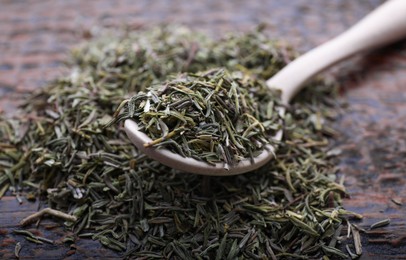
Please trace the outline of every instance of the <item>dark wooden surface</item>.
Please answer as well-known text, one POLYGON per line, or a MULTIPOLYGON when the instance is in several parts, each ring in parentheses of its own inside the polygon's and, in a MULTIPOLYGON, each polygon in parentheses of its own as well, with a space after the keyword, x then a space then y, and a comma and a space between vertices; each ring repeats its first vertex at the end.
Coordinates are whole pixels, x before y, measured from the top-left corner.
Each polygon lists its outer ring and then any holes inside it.
POLYGON ((387 227, 369 231, 363 237, 364 242, 365 260, 372 256, 376 259, 406 259, 406 253, 406 112, 406 45, 404 41, 388 48, 367 55, 348 67, 343 84, 344 93, 343 98, 348 101, 348 107, 345 111, 345 115, 335 124, 342 134, 337 146, 343 153, 339 156, 341 172, 346 175, 346 186, 349 191, 351 198, 344 201, 344 206, 348 209, 364 214, 364 220, 359 224, 366 228, 372 223, 387 218, 391 219, 391 224, 387 227))
MULTIPOLYGON (((343 0, 326 1, 322 0, 307 1, 303 0, 281 1, 272 0, 254 1, 171 1, 167 0, 151 1, 146 0, 134 1, 89 1, 73 0, 24 1, 4 0, 0 2, 0 110, 11 115, 23 94, 41 86, 46 81, 63 74, 62 63, 68 48, 83 39, 84 32, 98 26, 116 26, 122 24, 134 26, 167 22, 183 23, 197 30, 207 32, 216 38, 229 31, 247 31, 260 22, 267 22, 269 36, 285 39, 301 51, 305 51, 340 33, 380 4, 382 0, 368 0, 363 1, 343 0)), ((361 259, 406 259, 406 41, 390 47, 347 62, 337 70, 343 93, 341 98, 348 101, 348 107, 342 117, 335 124, 342 135, 334 143, 340 152, 338 165, 341 173, 346 176, 346 186, 352 196, 344 201, 345 208, 364 215, 364 219, 357 224, 367 229, 369 225, 379 220, 390 218, 392 223, 387 227, 371 230, 362 235, 364 253, 361 259)), ((34 224, 28 227, 34 232, 55 241, 55 245, 33 245, 21 236, 12 233, 21 219, 36 211, 39 204, 25 201, 20 205, 12 195, 0 199, 0 258, 9 259, 13 258, 15 242, 20 241, 23 247, 20 254, 23 259, 47 259, 120 258, 119 254, 104 248, 97 242, 87 239, 80 239, 73 249, 61 242, 66 234, 60 226, 49 229, 56 223, 48 219, 41 222, 37 229, 34 224)))

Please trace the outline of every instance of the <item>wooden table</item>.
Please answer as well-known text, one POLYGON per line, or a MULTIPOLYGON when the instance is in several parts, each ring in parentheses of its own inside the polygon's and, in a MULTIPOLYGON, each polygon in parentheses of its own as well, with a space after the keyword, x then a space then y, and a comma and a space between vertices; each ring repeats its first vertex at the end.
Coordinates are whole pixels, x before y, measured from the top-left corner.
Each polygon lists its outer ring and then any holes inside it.
MULTIPOLYGON (((320 0, 264 1, 171 1, 167 0, 151 1, 145 0, 135 1, 83 1, 79 0, 65 1, 19 1, 5 0, 1 2, 0 15, 0 109, 10 115, 21 99, 21 95, 43 85, 45 81, 63 74, 62 64, 67 49, 85 37, 88 30, 95 26, 116 26, 124 23, 134 27, 147 24, 159 24, 165 22, 183 23, 194 29, 219 37, 229 31, 247 31, 260 22, 268 23, 268 36, 285 39, 301 51, 305 51, 340 33, 380 4, 382 0, 357 1, 347 0, 326 1, 320 0)), ((375 221, 391 218, 391 224, 386 227, 370 231, 362 235, 364 253, 361 259, 406 259, 406 64, 406 41, 345 63, 336 73, 342 85, 342 99, 348 100, 348 108, 335 125, 342 134, 334 143, 341 150, 338 165, 346 178, 346 182, 351 198, 345 200, 344 205, 347 209, 363 214, 364 218, 358 225, 366 228, 375 221)), ((20 205, 13 196, 5 196, 0 201, 0 258, 9 259, 13 257, 15 242, 20 241, 24 246, 21 252, 22 258, 48 259, 121 258, 118 254, 101 246, 98 242, 86 239, 79 240, 74 249, 63 244, 62 240, 66 234, 61 227, 50 220, 44 220, 38 229, 31 230, 55 241, 56 245, 46 244, 33 246, 21 237, 11 233, 21 219, 37 210, 39 204, 25 201, 20 205)))

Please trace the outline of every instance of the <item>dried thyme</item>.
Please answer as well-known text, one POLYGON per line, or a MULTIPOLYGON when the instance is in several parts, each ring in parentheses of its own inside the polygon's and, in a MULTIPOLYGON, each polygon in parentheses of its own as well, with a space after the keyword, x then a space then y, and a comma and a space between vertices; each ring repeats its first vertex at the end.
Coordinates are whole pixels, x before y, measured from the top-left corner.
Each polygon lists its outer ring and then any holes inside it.
POLYGON ((146 132, 154 141, 144 144, 145 147, 165 147, 185 157, 190 157, 210 163, 225 162, 225 167, 236 164, 243 159, 256 157, 263 149, 266 144, 274 143, 272 137, 281 127, 279 115, 277 111, 279 105, 278 95, 266 87, 264 81, 256 80, 238 72, 231 73, 223 69, 214 69, 198 74, 184 74, 159 86, 150 87, 147 92, 140 92, 126 102, 125 111, 118 116, 118 120, 133 119, 139 122, 142 131, 146 132))
POLYGON ((336 170, 327 149, 328 139, 335 132, 324 123, 327 117, 332 117, 333 94, 323 81, 313 83, 312 87, 296 98, 285 117, 284 140, 280 145, 277 156, 270 164, 254 172, 239 176, 211 178, 194 175, 185 175, 151 160, 140 154, 127 138, 121 127, 103 127, 112 117, 119 103, 150 86, 169 79, 171 73, 205 71, 212 68, 224 67, 230 71, 242 71, 244 75, 264 81, 280 69, 294 56, 260 32, 229 36, 216 42, 181 28, 169 27, 136 32, 127 31, 111 36, 96 38, 73 50, 70 60, 70 75, 56 80, 32 95, 14 118, 1 118, 0 124, 0 191, 10 193, 8 186, 22 193, 29 192, 47 196, 47 206, 76 217, 76 221, 65 223, 67 229, 73 230, 75 234, 97 239, 104 245, 130 258, 194 258, 198 259, 255 258, 285 259, 290 258, 314 259, 325 256, 340 257, 342 253, 335 249, 337 232, 351 213, 341 208, 341 199, 346 189, 335 181, 336 170))
POLYGON ((19 242, 17 242, 15 246, 15 251, 14 251, 15 253, 14 254, 17 259, 21 258, 20 257, 20 255, 19 255, 22 248, 21 243, 19 242))
POLYGON ((389 218, 387 219, 381 220, 372 224, 371 223, 370 229, 373 229, 383 227, 391 224, 389 223, 391 222, 389 218))

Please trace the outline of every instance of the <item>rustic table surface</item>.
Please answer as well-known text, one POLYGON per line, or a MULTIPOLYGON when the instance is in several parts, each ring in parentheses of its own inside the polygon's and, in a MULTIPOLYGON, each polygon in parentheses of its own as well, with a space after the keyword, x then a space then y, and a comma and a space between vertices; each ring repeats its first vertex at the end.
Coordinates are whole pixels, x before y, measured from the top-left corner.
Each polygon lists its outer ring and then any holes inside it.
MULTIPOLYGON (((0 111, 11 115, 24 94, 44 85, 46 81, 63 74, 63 61, 69 48, 84 39, 85 33, 93 28, 119 26, 124 24, 136 27, 144 25, 157 25, 170 22, 184 24, 196 30, 218 37, 227 32, 252 30, 259 23, 266 22, 268 36, 285 40, 303 52, 327 40, 343 31, 379 5, 384 0, 333 0, 329 1, 319 0, 308 1, 304 0, 219 1, 209 0, 201 1, 161 0, 156 1, 140 0, 107 1, 56 0, 36 1, 1 0, 0 5, 0 111)), ((372 230, 362 235, 364 253, 361 259, 406 259, 406 58, 406 42, 404 41, 390 47, 357 58, 341 66, 338 75, 341 83, 342 99, 349 101, 346 113, 334 124, 343 135, 333 142, 342 152, 339 157, 339 167, 345 176, 350 198, 344 200, 344 206, 348 209, 364 215, 364 219, 358 223, 363 228, 379 220, 390 218, 392 223, 386 227, 372 230)), ((20 220, 37 210, 39 204, 25 201, 20 205, 13 196, 5 196, 0 201, 0 259, 13 258, 15 242, 20 241, 23 246, 21 253, 22 258, 48 259, 119 258, 119 254, 105 248, 95 241, 83 239, 79 241, 74 249, 66 246, 61 242, 66 233, 60 226, 49 230, 44 227, 55 222, 44 220, 39 228, 30 230, 56 241, 56 245, 35 245, 11 233, 20 220)))

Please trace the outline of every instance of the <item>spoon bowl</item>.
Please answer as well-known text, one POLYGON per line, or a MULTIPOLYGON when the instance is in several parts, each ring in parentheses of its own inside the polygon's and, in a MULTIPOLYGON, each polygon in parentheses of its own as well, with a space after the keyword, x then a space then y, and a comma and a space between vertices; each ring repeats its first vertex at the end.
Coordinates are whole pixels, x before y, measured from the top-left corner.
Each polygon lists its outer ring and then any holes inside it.
MULTIPOLYGON (((320 72, 345 59, 359 53, 381 47, 404 38, 406 35, 406 0, 390 0, 383 4, 355 25, 345 32, 333 39, 313 49, 292 62, 267 81, 267 86, 271 89, 277 89, 281 91, 281 99, 283 104, 288 105, 291 100, 310 79, 320 72)), ((272 145, 267 145, 260 155, 256 156, 253 160, 249 158, 244 159, 233 165, 226 167, 225 163, 208 164, 208 163, 191 158, 187 158, 166 149, 150 147, 146 147, 143 145, 153 141, 144 133, 140 131, 137 123, 131 119, 127 119, 124 124, 125 130, 129 138, 139 149, 143 153, 169 167, 186 172, 204 175, 217 176, 227 176, 241 174, 260 168, 272 159, 276 151, 272 145)), ((283 136, 283 131, 279 130, 273 138, 275 141, 281 141, 283 136)), ((285 112, 283 109, 279 113, 283 117, 285 112)))
MULTIPOLYGON (((140 131, 137 123, 131 119, 127 119, 124 124, 126 133, 130 139, 139 149, 143 153, 169 167, 187 172, 204 175, 225 176, 241 174, 254 170, 264 165, 271 160, 275 152, 275 148, 271 145, 267 145, 260 155, 253 158, 253 162, 248 158, 240 161, 234 165, 230 165, 228 170, 225 167, 225 163, 209 164, 203 161, 199 161, 190 157, 184 157, 178 154, 165 149, 158 149, 151 147, 145 147, 144 144, 152 141, 146 134, 140 131)), ((282 131, 278 131, 274 139, 280 141, 282 138, 282 131)))

